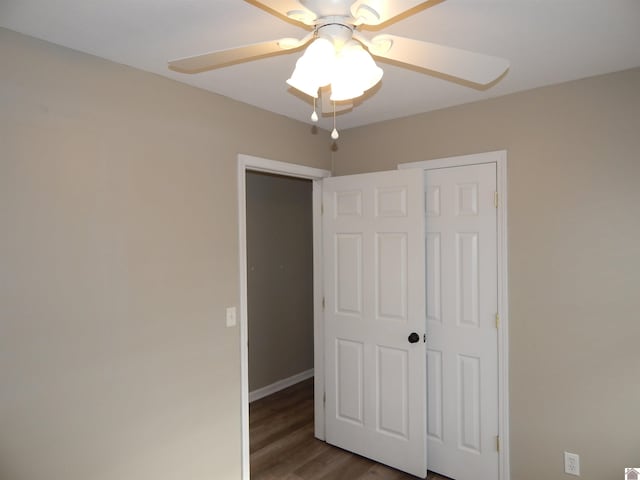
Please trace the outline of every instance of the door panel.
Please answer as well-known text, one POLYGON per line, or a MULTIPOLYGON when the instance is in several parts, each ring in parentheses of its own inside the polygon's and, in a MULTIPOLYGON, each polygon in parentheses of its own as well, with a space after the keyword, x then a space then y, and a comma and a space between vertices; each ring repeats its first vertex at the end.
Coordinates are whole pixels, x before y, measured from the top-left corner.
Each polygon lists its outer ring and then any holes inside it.
POLYGON ((378 376, 377 380, 378 390, 377 394, 378 416, 377 423, 379 431, 396 436, 404 440, 408 440, 407 412, 408 408, 408 356, 406 350, 382 346, 376 346, 377 368, 378 376))
POLYGON ((441 292, 442 288, 441 259, 441 240, 440 233, 426 233, 426 265, 427 263, 426 295, 427 320, 437 322, 441 322, 441 292))
POLYGON ((496 165, 492 163, 425 171, 426 206, 427 330, 429 388, 428 393, 428 450, 430 469, 457 480, 498 479, 498 454, 496 444, 498 432, 498 392, 497 331, 495 321, 497 310, 497 220, 494 196, 496 189, 496 165))
POLYGON ((376 290, 375 294, 378 319, 394 320, 406 322, 407 308, 407 233, 375 233, 375 268, 376 272, 375 279, 376 290))
POLYGON ((470 233, 455 233, 457 269, 457 278, 455 289, 457 320, 457 324, 460 326, 478 327, 478 280, 478 232, 470 233))
POLYGON ((335 285, 336 291, 337 311, 342 314, 347 314, 360 315, 362 312, 362 235, 350 233, 348 234, 337 234, 335 237, 335 249, 336 257, 335 266, 336 278, 335 285))
POLYGON ((363 343, 341 339, 337 339, 336 344, 336 371, 338 376, 336 384, 337 416, 342 420, 355 423, 360 426, 364 424, 363 386, 364 382, 363 361, 363 343))
POLYGON ((430 439, 441 441, 443 440, 443 383, 442 360, 442 352, 431 349, 427 349, 428 400, 428 435, 430 439))
POLYGON ((459 405, 458 411, 459 439, 459 446, 473 453, 481 453, 480 428, 480 358, 473 356, 459 354, 458 357, 458 375, 459 383, 458 387, 459 405))
POLYGON ((325 336, 326 438, 327 442, 421 477, 426 477, 426 349, 422 337, 425 331, 424 179, 422 170, 404 170, 324 179, 323 184, 323 242, 325 258, 325 336), (408 337, 413 331, 419 335, 418 343, 409 343, 408 337))

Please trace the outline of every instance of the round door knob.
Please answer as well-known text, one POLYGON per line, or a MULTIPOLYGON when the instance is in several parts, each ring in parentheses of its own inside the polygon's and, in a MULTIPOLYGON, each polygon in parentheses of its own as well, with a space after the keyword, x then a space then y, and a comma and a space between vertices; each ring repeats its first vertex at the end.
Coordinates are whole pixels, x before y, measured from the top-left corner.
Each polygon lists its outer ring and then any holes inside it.
POLYGON ((414 332, 413 332, 409 335, 408 339, 409 343, 415 343, 419 342, 420 337, 418 333, 414 332))

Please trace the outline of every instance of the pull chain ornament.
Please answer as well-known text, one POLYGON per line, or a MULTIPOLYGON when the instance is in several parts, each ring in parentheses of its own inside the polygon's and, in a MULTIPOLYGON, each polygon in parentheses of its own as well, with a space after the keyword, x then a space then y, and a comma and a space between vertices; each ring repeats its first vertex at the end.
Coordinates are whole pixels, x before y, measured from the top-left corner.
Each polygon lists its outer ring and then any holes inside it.
POLYGON ((334 123, 333 127, 334 127, 331 133, 331 137, 333 140, 337 140, 339 138, 339 134, 336 128, 336 104, 334 100, 333 105, 333 111, 334 123))
POLYGON ((319 122, 318 121, 318 116, 316 112, 316 100, 314 96, 313 101, 313 111, 311 115, 311 121, 315 123, 319 122))

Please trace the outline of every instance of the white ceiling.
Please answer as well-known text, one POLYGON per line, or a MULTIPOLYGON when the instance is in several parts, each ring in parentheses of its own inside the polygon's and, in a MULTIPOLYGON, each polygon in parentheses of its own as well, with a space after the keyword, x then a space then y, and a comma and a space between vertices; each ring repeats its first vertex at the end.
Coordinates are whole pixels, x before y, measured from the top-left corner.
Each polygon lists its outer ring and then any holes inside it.
MULTIPOLYGON (((508 59, 512 65, 506 76, 492 88, 482 91, 379 61, 385 72, 381 85, 349 111, 338 116, 339 127, 344 129, 566 81, 640 66, 640 0, 447 0, 422 9, 413 15, 386 26, 383 32, 442 44, 508 59)), ((181 74, 167 69, 167 60, 284 37, 302 37, 306 30, 269 13, 249 1, 235 0, 0 0, 0 26, 167 77, 245 102, 308 123, 311 110, 310 100, 296 94, 284 84, 301 52, 288 53, 194 75, 181 74)), ((332 119, 321 118, 321 127, 330 128, 332 119)), ((364 31, 369 36, 379 33, 364 31)))

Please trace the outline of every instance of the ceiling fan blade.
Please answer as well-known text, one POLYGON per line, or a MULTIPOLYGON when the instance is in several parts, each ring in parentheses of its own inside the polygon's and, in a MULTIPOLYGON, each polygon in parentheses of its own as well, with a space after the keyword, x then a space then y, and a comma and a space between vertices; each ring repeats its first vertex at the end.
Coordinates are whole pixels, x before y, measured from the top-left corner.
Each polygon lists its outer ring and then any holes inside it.
POLYGON ((354 18, 362 18, 365 25, 379 25, 421 4, 426 3, 425 0, 357 0, 351 6, 351 13, 354 18))
POLYGON ((307 25, 313 25, 317 17, 317 15, 296 0, 252 0, 252 3, 260 4, 268 9, 293 20, 301 22, 307 25))
POLYGON ((505 59, 422 41, 384 34, 374 37, 371 41, 370 52, 374 55, 403 63, 471 82, 480 85, 487 85, 501 76, 509 67, 509 62, 505 59), (391 40, 391 46, 385 53, 384 49, 376 50, 375 45, 388 45, 391 40))
POLYGON ((175 60, 169 62, 169 68, 178 72, 191 74, 198 73, 266 56, 270 54, 279 53, 301 46, 308 41, 307 37, 301 40, 291 39, 284 39, 268 41, 235 48, 207 53, 175 60))

